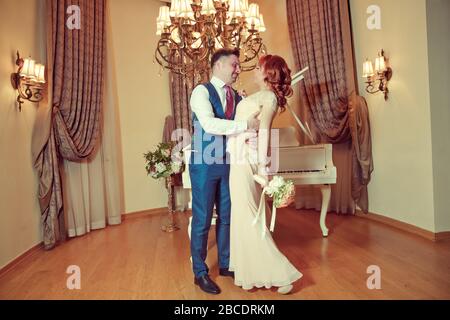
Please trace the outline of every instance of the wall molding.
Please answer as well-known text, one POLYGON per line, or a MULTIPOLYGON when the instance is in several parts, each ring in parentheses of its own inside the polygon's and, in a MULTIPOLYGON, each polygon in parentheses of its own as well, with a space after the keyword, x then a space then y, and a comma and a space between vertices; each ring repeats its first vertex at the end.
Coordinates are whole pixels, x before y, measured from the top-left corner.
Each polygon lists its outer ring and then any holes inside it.
POLYGON ((436 240, 434 241, 441 241, 450 239, 450 231, 444 231, 446 232, 440 232, 435 234, 436 236, 436 240))
POLYGON ((370 212, 366 214, 359 210, 355 210, 355 216, 379 222, 396 228, 410 233, 415 234, 427 239, 435 242, 450 239, 450 231, 442 232, 435 233, 407 223, 388 217, 379 214, 371 213, 370 212))
POLYGON ((122 216, 121 216, 123 220, 139 218, 144 217, 149 215, 153 215, 162 214, 168 212, 168 207, 159 207, 161 208, 156 208, 138 211, 127 213, 122 214, 122 216))
POLYGON ((10 262, 5 265, 4 267, 0 268, 0 279, 19 264, 25 260, 28 259, 32 257, 39 252, 44 251, 44 246, 43 242, 40 242, 17 257, 10 262))

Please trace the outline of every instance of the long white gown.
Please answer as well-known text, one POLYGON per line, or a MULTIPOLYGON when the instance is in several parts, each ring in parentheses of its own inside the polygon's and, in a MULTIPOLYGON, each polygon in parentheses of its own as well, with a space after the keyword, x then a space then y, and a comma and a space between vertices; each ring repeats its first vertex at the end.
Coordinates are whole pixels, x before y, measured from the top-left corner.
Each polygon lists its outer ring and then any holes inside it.
MULTIPOLYGON (((281 287, 291 284, 303 276, 278 249, 267 227, 253 223, 257 214, 262 190, 261 186, 254 180, 253 175, 258 173, 257 162, 250 150, 250 146, 244 143, 243 134, 230 137, 228 141, 228 150, 231 159, 230 170, 231 221, 230 230, 230 270, 235 272, 235 285, 240 286, 247 291, 254 287, 260 288, 281 287), (262 228, 265 228, 265 236, 262 236, 262 228)), ((270 108, 269 112, 261 112, 261 115, 270 116, 268 128, 277 109, 276 95, 270 90, 262 90, 242 100, 238 105, 235 120, 244 120, 261 108, 270 108)), ((259 219, 259 224, 265 220, 259 219)), ((260 119, 262 124, 264 119, 260 119)))

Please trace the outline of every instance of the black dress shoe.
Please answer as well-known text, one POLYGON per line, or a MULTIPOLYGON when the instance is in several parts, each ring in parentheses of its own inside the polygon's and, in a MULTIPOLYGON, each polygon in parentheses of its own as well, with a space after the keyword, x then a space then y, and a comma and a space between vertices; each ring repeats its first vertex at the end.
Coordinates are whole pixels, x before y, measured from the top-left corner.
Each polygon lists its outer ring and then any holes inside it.
POLYGON ((221 291, 219 287, 210 279, 209 274, 208 276, 207 274, 194 279, 194 283, 200 287, 204 292, 212 294, 219 294, 221 291))
POLYGON ((234 278, 234 273, 233 271, 229 271, 229 270, 225 268, 221 268, 219 271, 219 274, 222 276, 226 276, 234 278))

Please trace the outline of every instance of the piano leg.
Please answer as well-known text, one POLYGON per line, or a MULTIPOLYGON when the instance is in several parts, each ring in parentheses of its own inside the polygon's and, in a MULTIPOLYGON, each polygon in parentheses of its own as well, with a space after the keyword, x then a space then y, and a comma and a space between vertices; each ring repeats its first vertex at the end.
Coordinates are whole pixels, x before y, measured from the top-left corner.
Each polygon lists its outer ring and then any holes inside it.
POLYGON ((323 236, 327 238, 329 229, 326 227, 326 217, 330 199, 331 195, 331 186, 329 185, 323 185, 319 188, 321 188, 322 198, 322 202, 320 218, 320 225, 322 232, 323 236))

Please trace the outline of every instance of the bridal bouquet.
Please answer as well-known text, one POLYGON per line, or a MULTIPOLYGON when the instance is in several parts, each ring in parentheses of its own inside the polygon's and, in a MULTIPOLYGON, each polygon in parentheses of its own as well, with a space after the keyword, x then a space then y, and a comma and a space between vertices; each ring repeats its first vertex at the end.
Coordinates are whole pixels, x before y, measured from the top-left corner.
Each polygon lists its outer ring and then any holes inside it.
POLYGON ((274 176, 272 180, 267 183, 267 179, 260 175, 255 174, 254 177, 255 181, 260 184, 263 188, 258 209, 258 213, 255 218, 253 224, 256 225, 259 221, 263 221, 260 224, 262 231, 262 236, 264 237, 266 233, 265 203, 264 194, 268 195, 269 197, 273 198, 272 209, 272 214, 269 231, 273 232, 275 227, 276 215, 277 208, 283 208, 288 206, 295 201, 295 187, 292 180, 284 180, 284 178, 280 176, 274 176))
POLYGON ((273 199, 273 205, 277 208, 282 208, 288 206, 295 201, 295 188, 292 180, 284 180, 284 178, 280 176, 274 176, 273 178, 264 189, 266 194, 273 199))
POLYGON ((154 179, 165 178, 169 177, 171 175, 179 173, 183 171, 183 157, 182 152, 173 152, 174 143, 159 143, 155 151, 145 153, 144 157, 146 160, 146 165, 145 167, 148 174, 154 179))

